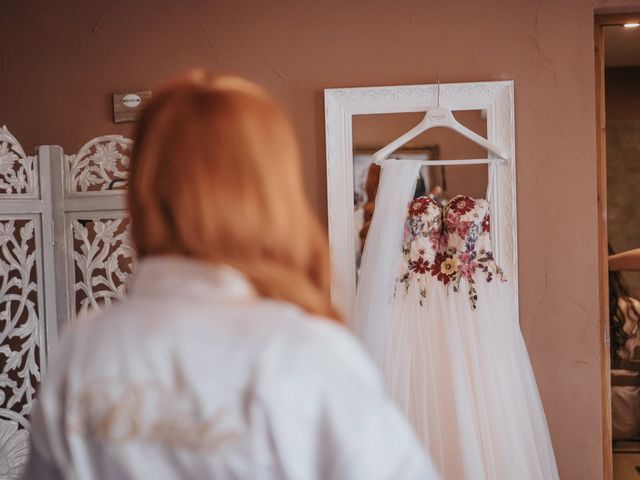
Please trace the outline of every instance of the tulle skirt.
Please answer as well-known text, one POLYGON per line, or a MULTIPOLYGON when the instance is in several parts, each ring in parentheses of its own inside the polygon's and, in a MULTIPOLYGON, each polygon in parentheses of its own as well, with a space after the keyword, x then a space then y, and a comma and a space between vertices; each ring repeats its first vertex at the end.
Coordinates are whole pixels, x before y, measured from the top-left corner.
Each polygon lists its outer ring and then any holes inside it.
POLYGON ((545 417, 525 344, 520 329, 511 290, 507 284, 496 281, 489 283, 482 279, 476 281, 477 309, 473 310, 469 301, 467 285, 462 281, 458 292, 430 277, 426 298, 422 298, 415 282, 406 291, 403 285, 398 286, 393 302, 391 347, 383 364, 383 372, 391 395, 408 417, 445 480, 525 480, 558 479, 558 474, 545 417))

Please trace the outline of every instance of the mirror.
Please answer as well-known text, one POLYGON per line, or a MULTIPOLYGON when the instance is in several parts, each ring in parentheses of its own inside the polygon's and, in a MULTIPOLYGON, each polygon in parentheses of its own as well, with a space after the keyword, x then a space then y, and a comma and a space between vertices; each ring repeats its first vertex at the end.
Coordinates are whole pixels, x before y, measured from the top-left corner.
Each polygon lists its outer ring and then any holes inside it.
MULTIPOLYGON (((489 176, 492 180, 491 192, 495 200, 491 205, 492 233, 495 256, 507 276, 513 280, 509 282, 517 305, 517 250, 513 95, 513 81, 441 84, 439 98, 437 84, 422 85, 333 89, 325 90, 325 108, 328 197, 328 221, 333 274, 332 300, 348 322, 354 313, 358 259, 361 251, 360 231, 365 222, 363 210, 367 199, 365 192, 371 153, 390 142, 417 124, 426 110, 440 105, 451 110, 459 122, 507 151, 509 160, 501 165, 460 165, 428 168, 420 174, 425 190, 441 186, 443 199, 459 194, 466 194, 475 198, 485 198, 489 176)), ((487 152, 456 132, 441 128, 435 128, 424 133, 402 147, 400 153, 403 157, 460 159, 487 158, 487 152)))
MULTIPOLYGON (((604 81, 606 140, 606 207, 607 235, 609 254, 631 251, 640 247, 640 225, 637 212, 637 187, 640 180, 640 95, 637 90, 640 80, 640 28, 625 28, 620 25, 604 26, 604 81)), ((608 274, 608 350, 610 364, 611 432, 614 479, 637 477, 640 457, 640 412, 637 408, 640 400, 640 271, 623 269, 623 271, 611 270, 608 274)))
POLYGON ((352 330, 381 371, 386 390, 410 422, 419 440, 427 447, 437 467, 450 478, 466 478, 469 472, 492 469, 495 478, 558 478, 544 414, 519 325, 517 275, 514 136, 512 82, 474 84, 353 89, 327 92, 327 137, 330 236, 335 277, 332 294, 352 330), (398 147, 383 161, 375 153, 398 147), (509 450, 493 449, 494 439, 509 450), (477 462, 488 444, 486 459, 477 462), (504 390, 505 385, 516 386, 511 392, 504 390))

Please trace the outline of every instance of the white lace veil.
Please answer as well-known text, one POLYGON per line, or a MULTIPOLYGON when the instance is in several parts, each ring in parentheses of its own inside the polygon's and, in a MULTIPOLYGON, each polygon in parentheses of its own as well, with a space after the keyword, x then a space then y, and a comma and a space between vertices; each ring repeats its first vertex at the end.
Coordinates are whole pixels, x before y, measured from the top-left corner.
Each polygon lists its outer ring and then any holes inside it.
POLYGON ((383 368, 391 345, 392 329, 392 308, 395 285, 401 267, 403 234, 408 204, 412 199, 421 163, 410 160, 386 160, 383 164, 381 177, 375 203, 375 210, 364 248, 360 269, 352 327, 378 365, 383 368))

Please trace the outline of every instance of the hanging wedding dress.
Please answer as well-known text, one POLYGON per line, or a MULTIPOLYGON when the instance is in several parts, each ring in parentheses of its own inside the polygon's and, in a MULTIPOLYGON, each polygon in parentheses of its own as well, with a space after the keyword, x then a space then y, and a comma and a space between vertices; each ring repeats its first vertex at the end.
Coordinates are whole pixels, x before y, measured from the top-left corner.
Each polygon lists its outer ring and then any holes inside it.
POLYGON ((519 327, 516 305, 505 277, 493 258, 490 235, 489 200, 457 196, 443 208, 427 197, 412 199, 420 164, 410 160, 387 160, 384 164, 374 215, 362 258, 353 327, 382 370, 389 392, 408 417, 445 480, 538 480, 557 479, 558 475, 547 426, 525 344, 519 327))

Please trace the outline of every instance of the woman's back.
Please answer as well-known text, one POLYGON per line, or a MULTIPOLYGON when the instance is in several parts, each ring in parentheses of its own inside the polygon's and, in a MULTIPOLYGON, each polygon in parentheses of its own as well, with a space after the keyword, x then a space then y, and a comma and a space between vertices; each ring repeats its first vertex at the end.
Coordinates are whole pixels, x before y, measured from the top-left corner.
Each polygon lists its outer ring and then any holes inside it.
POLYGON ((32 453, 26 478, 113 479, 367 479, 430 479, 435 477, 406 421, 385 396, 378 375, 331 305, 329 253, 325 232, 306 199, 298 149, 293 127, 280 107, 258 86, 237 77, 219 76, 197 69, 158 89, 139 116, 128 180, 130 231, 139 265, 127 300, 67 332, 47 373, 32 415, 32 453))
POLYGON ((227 267, 219 267, 176 257, 152 257, 142 262, 128 300, 75 327, 66 338, 34 412, 35 445, 28 478, 139 479, 191 478, 318 479, 435 478, 407 425, 384 395, 379 378, 365 354, 345 330, 286 303, 259 298, 241 274, 227 267))

